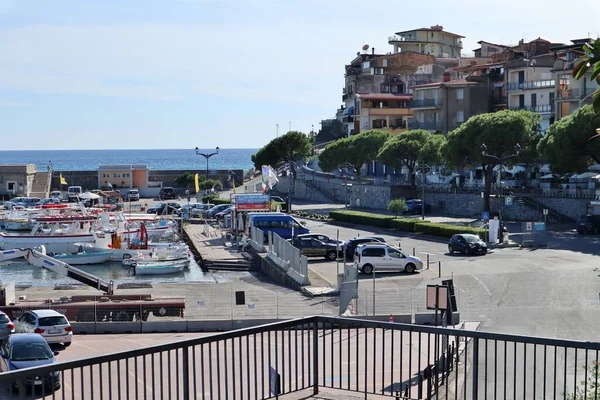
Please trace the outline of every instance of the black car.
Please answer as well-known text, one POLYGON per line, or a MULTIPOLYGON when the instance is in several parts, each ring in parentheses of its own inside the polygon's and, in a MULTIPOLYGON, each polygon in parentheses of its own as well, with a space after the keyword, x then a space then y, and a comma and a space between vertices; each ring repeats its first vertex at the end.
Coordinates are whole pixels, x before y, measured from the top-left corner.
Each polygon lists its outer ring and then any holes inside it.
POLYGON ((159 200, 163 200, 176 199, 179 197, 173 187, 165 187, 160 190, 159 195, 159 200))
POLYGON ((308 257, 324 257, 329 260, 336 260, 338 255, 337 246, 330 243, 326 243, 310 237, 304 238, 296 237, 292 239, 288 239, 292 244, 295 247, 301 250, 302 254, 308 257))
POLYGON ((150 214, 175 214, 178 209, 181 208, 181 204, 174 202, 161 202, 163 203, 159 203, 154 206, 147 209, 147 213, 150 214))
POLYGON ((600 233, 600 216, 587 214, 580 216, 577 222, 577 232, 581 234, 586 234, 593 233, 595 234, 600 233))
POLYGON ((357 237, 349 240, 344 243, 344 250, 347 260, 353 260, 355 250, 358 245, 366 243, 378 242, 381 243, 386 243, 385 239, 381 237, 371 236, 366 236, 362 237, 357 237))
POLYGON ((448 246, 448 250, 451 255, 456 251, 460 252, 466 255, 481 254, 486 254, 488 250, 486 243, 477 236, 472 234, 457 234, 452 236, 449 242, 448 246))

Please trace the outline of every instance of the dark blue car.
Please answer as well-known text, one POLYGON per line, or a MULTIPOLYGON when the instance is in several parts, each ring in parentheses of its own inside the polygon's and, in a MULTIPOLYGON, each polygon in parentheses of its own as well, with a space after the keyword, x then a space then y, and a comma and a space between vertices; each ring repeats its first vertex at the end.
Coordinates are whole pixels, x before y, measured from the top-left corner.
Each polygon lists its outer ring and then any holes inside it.
MULTIPOLYGON (((0 345, 0 372, 6 372, 56 363, 55 355, 59 352, 53 352, 43 337, 36 333, 20 333, 11 335, 0 345)), ((24 384, 27 388, 34 388, 44 386, 47 392, 60 388, 60 380, 59 371, 42 375, 35 375, 33 374, 25 379, 24 384)), ((18 382, 14 382, 14 389, 18 389, 18 382)))

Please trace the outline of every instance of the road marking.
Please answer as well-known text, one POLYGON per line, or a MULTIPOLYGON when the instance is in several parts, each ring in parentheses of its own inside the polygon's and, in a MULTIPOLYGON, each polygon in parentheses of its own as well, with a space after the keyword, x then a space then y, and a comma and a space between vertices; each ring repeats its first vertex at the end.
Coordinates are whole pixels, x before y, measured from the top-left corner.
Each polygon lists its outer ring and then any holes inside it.
POLYGON ((87 346, 82 344, 78 341, 73 341, 73 343, 74 345, 82 347, 93 352, 98 352, 98 350, 87 346))
POLYGON ((490 297, 492 297, 492 295, 491 293, 485 284, 480 280, 476 277, 472 275, 469 275, 474 278, 477 282, 477 283, 481 285, 485 290, 490 297))

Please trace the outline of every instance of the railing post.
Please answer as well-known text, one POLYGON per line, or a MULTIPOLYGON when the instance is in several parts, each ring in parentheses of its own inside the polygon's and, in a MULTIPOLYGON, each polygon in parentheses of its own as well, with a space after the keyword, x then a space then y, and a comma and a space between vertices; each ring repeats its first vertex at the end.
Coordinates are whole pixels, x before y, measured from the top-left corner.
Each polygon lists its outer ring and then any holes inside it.
MULTIPOLYGON (((479 355, 479 342, 478 338, 472 338, 473 344, 473 364, 472 369, 473 373, 472 380, 472 400, 478 400, 478 361, 479 355)), ((467 362, 467 360, 464 361, 467 362)))
POLYGON ((313 341, 312 345, 313 351, 312 349, 313 355, 313 394, 315 395, 319 393, 318 381, 319 375, 318 367, 319 363, 318 364, 319 359, 318 342, 318 322, 315 317, 313 320, 313 341))
MULTIPOLYGON (((186 400, 190 399, 189 368, 189 347, 185 346, 182 350, 182 375, 183 373, 182 379, 183 399, 186 400)), ((194 396, 195 399, 195 393, 194 396)))

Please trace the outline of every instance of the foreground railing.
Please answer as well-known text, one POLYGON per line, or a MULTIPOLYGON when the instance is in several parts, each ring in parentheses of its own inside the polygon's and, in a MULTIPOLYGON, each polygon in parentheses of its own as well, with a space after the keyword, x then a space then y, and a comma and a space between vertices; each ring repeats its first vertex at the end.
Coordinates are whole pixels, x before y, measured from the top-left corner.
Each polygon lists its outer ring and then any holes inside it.
POLYGON ((597 366, 600 344, 594 343, 498 334, 476 331, 325 317, 309 317, 168 344, 30 369, 0 374, 0 398, 105 399, 261 399, 305 390, 318 394, 320 387, 414 399, 486 399, 597 398, 597 366), (24 386, 35 381, 43 382, 48 375, 48 387, 41 386, 32 392, 24 386), (50 387, 59 380, 61 387, 54 391, 50 387))

